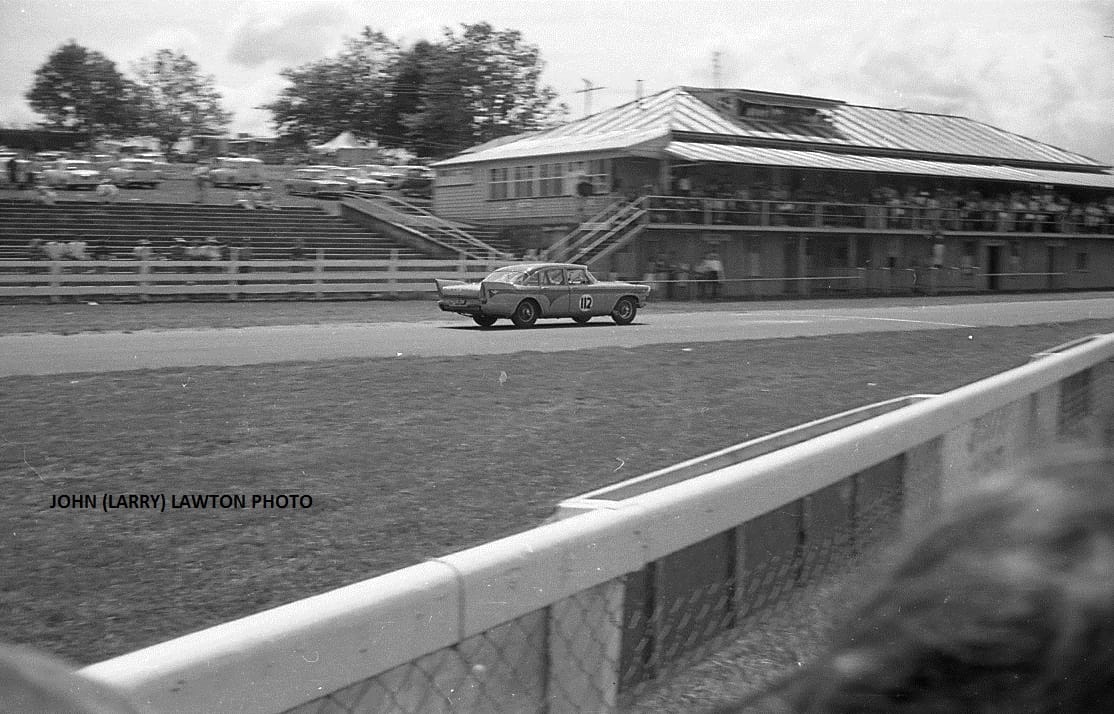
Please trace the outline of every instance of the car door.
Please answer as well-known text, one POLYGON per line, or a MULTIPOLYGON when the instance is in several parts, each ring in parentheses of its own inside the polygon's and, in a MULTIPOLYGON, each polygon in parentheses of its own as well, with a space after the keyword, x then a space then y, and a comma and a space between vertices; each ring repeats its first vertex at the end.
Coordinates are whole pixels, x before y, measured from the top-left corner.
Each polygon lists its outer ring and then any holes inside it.
POLYGON ((543 268, 540 272, 540 279, 539 293, 541 300, 542 315, 555 317, 571 315, 570 294, 565 274, 565 269, 560 267, 543 268))
POLYGON ((606 313, 601 311, 604 307, 604 302, 599 294, 593 290, 593 285, 588 276, 587 271, 581 268, 568 268, 566 272, 570 294, 570 307, 572 315, 597 315, 606 313))

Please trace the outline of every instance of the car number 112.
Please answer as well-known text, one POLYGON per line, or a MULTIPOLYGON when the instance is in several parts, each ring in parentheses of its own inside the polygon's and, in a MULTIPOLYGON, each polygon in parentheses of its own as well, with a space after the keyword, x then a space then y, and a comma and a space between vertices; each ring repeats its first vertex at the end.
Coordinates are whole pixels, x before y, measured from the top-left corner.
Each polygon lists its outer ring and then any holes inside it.
POLYGON ((582 295, 579 299, 579 306, 582 311, 587 311, 591 309, 593 303, 593 299, 591 295, 582 295))

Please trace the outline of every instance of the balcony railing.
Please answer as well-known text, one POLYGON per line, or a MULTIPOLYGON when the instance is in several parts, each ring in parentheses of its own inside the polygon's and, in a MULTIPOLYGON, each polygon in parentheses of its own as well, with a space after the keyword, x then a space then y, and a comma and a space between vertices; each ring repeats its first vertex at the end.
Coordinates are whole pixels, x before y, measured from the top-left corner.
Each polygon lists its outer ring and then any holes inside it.
POLYGON ((827 229, 851 229, 928 232, 938 231, 1012 233, 1114 234, 1114 216, 1102 209, 1086 211, 1030 209, 929 207, 905 204, 899 205, 692 197, 650 196, 646 198, 649 224, 827 229))

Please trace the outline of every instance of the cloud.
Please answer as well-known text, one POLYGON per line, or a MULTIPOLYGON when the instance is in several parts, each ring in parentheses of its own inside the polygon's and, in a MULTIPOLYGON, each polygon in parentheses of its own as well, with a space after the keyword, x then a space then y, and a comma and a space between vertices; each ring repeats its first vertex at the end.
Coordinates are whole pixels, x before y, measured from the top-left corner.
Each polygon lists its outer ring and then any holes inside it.
POLYGON ((303 12, 277 19, 265 16, 254 17, 245 22, 236 33, 227 56, 232 65, 254 68, 271 61, 294 65, 322 58, 338 48, 345 30, 350 29, 352 24, 344 7, 338 4, 317 2, 303 12))

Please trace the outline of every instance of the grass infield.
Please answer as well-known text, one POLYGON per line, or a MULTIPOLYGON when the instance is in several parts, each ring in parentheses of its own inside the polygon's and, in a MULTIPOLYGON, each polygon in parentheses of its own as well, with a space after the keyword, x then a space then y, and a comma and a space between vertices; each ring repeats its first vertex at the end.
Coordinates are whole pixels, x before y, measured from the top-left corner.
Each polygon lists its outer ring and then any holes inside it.
POLYGON ((945 391, 1024 363, 1031 353, 1084 335, 1114 330, 1114 319, 1028 327, 942 330, 490 356, 341 361, 0 379, 5 418, 0 447, 0 521, 6 530, 0 556, 0 618, 4 640, 37 646, 83 664, 95 661, 529 528, 548 516, 558 500, 728 445, 852 407, 908 393, 945 391), (128 510, 50 509, 53 495, 102 494, 309 494, 314 506, 306 510, 128 510))

